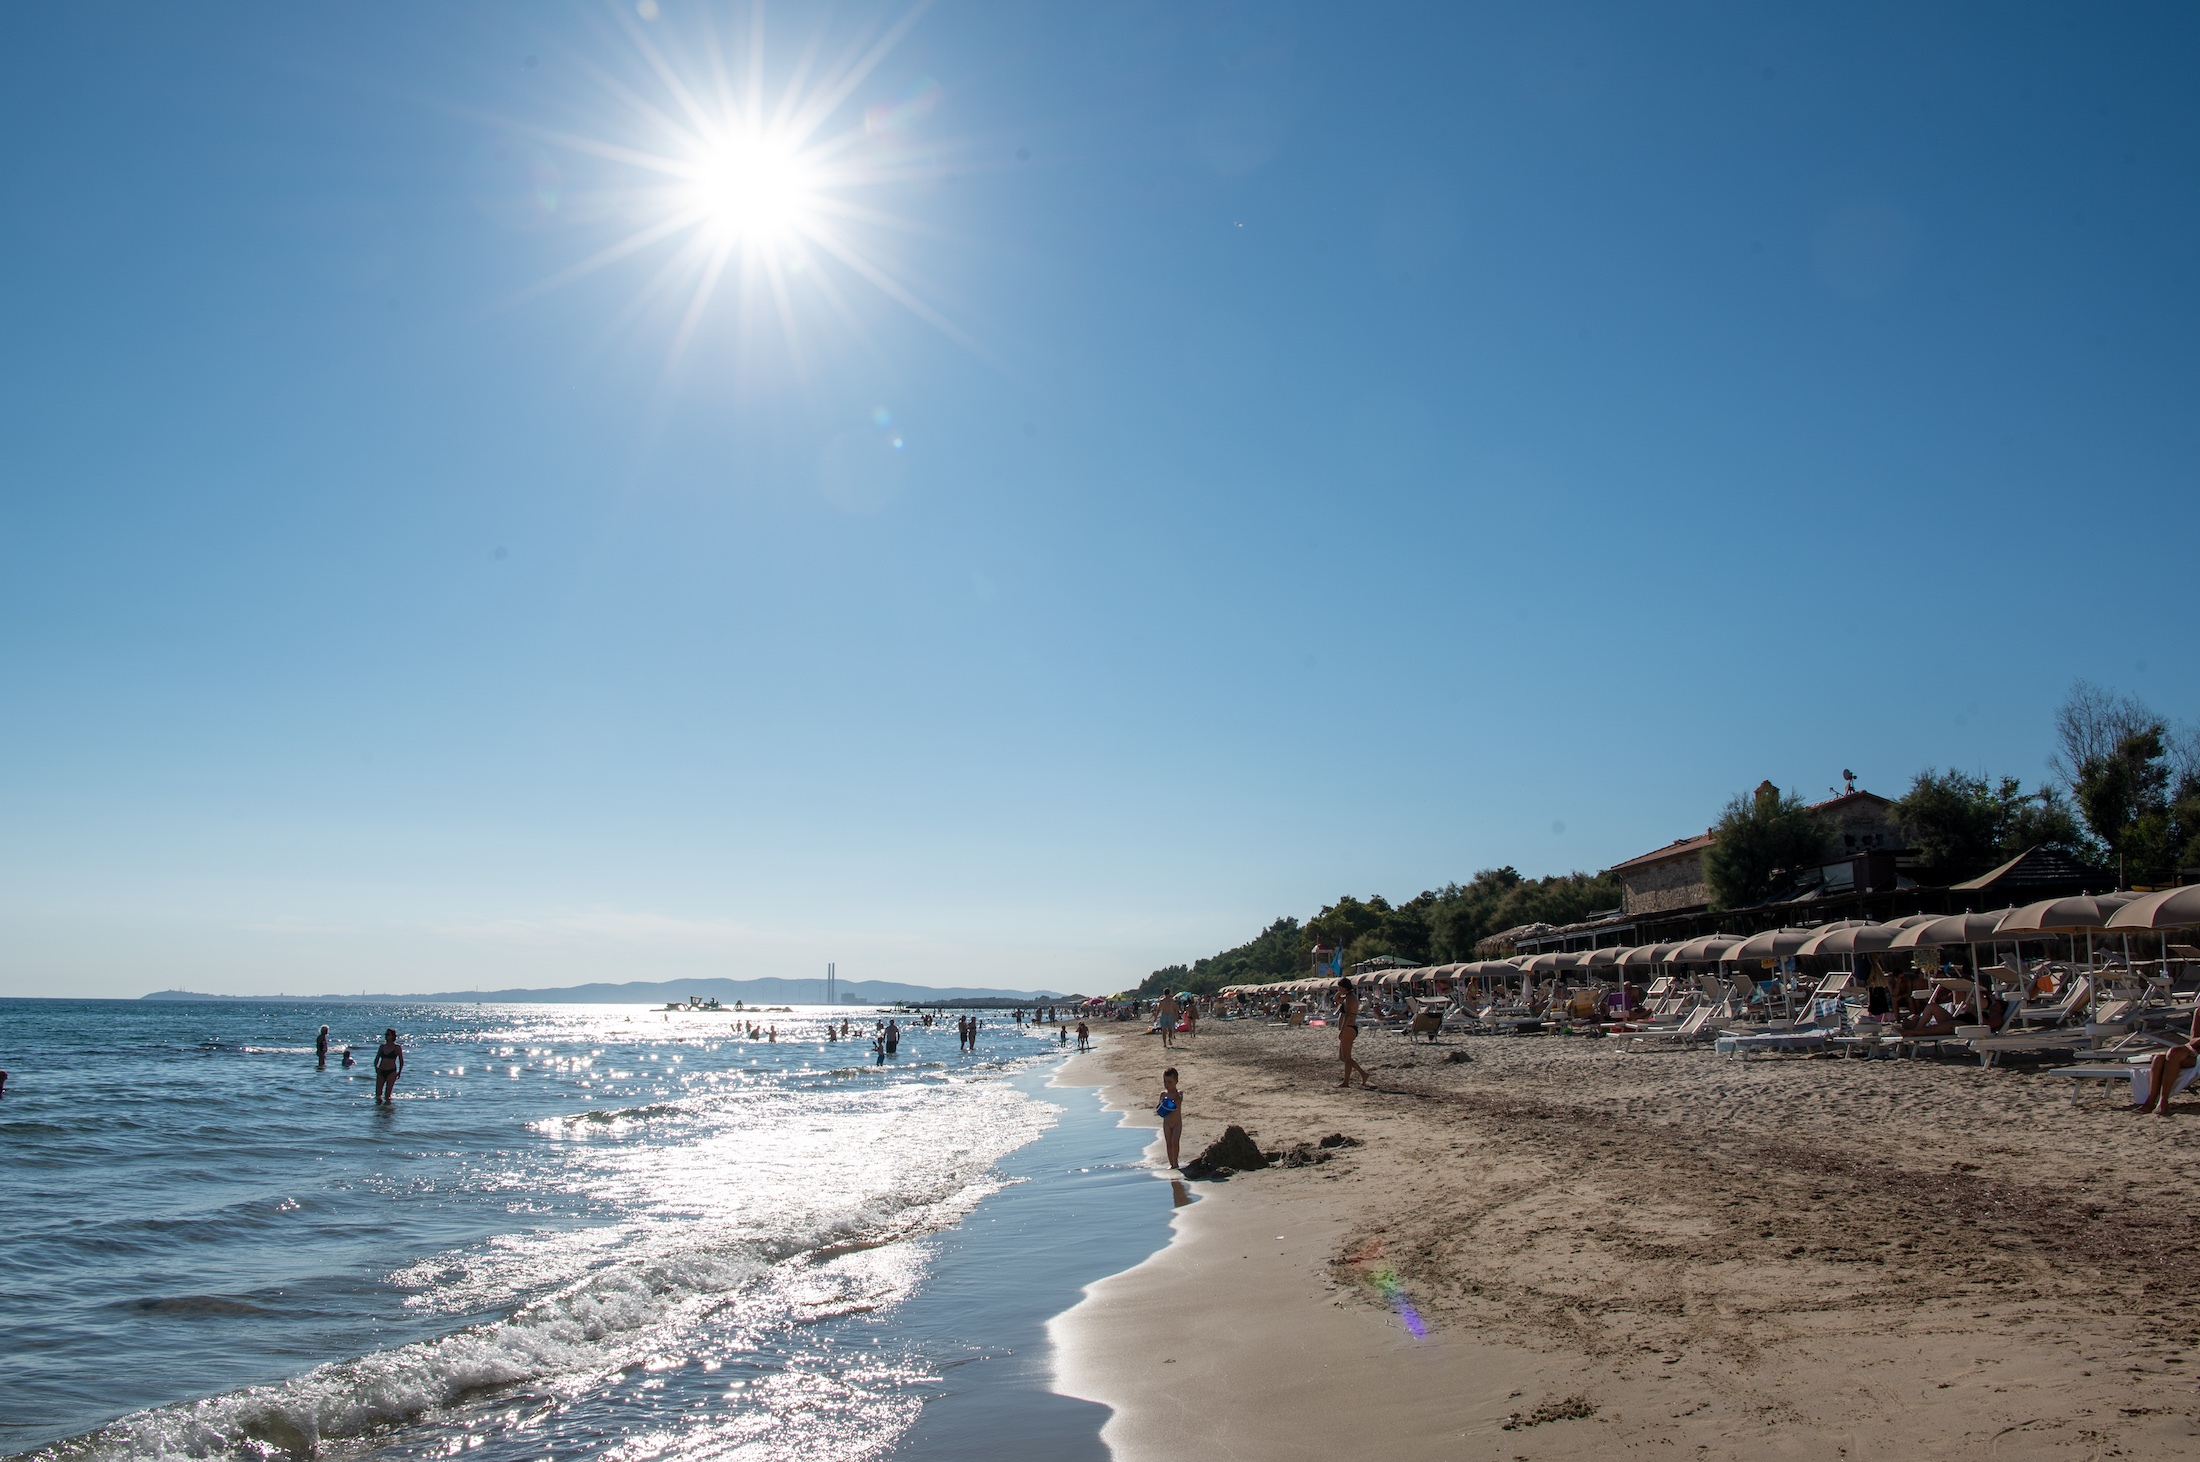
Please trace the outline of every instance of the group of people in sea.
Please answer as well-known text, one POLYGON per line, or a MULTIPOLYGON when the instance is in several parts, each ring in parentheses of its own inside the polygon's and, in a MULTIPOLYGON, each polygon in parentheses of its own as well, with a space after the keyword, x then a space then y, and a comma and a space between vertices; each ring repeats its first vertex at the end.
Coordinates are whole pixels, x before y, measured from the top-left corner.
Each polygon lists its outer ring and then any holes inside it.
MULTIPOLYGON (((377 1104, 393 1103, 396 1084, 405 1067, 405 1050, 396 1030, 388 1027, 373 1056, 374 1100, 377 1104)), ((871 1042, 875 1063, 896 1054, 905 1029, 896 1017, 875 1022, 871 1042)), ((974 1054, 982 1022, 974 1014, 957 1019, 958 1050, 974 1054)), ((331 1049, 330 1027, 321 1025, 314 1041, 317 1069, 325 1069, 331 1049)), ((853 1021, 845 1019, 823 1027, 827 1043, 853 1038, 853 1021)), ((741 1031, 748 1038, 777 1043, 777 1027, 746 1022, 741 1031)), ((1071 1029, 1052 1007, 1043 1008, 1046 1018, 1057 1026, 1058 1044, 1067 1047, 1071 1029)), ((1082 1019, 1075 1024, 1076 1047, 1081 1053, 1090 1049, 1090 1030, 1082 1019)), ((341 1066, 347 1069, 356 1064, 351 1045, 340 1048, 341 1066)), ((911 1025, 933 1026, 935 1018, 930 1012, 912 1016, 911 1025)), ((1041 1010, 1032 1011, 1032 1024, 1040 1024, 1041 1010)), ((4 1094, 6 1073, 0 1071, 0 1094, 4 1094)), ((1021 1028, 1024 1011, 1014 1012, 1021 1028)))

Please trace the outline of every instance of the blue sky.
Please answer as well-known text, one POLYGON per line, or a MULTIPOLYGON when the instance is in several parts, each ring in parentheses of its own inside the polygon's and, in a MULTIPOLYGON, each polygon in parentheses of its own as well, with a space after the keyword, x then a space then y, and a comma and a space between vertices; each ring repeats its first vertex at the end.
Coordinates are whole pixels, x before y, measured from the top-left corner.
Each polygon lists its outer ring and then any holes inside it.
POLYGON ((939 4, 921 13, 820 122, 807 269, 779 231, 706 222, 554 284, 674 209, 643 155, 682 157, 664 65, 710 101, 710 57, 776 104, 810 49, 803 97, 911 11, 773 9, 753 73, 750 10, 663 0, 657 15, 590 5, 12 7, 0 21, 0 116, 11 142, 0 309, 0 994, 299 991, 765 974, 1110 989, 1353 891, 1401 896, 1505 862, 1531 873, 1600 867, 1699 828, 1760 777, 1816 793, 1849 767, 1889 794, 1927 763, 2042 777, 2054 703, 2082 675, 2189 718, 2200 710, 2189 612, 2200 163, 2195 19, 2179 7, 1603 7, 939 4), (699 271, 682 248, 717 239, 736 262, 676 348, 699 271), (786 309, 736 286, 741 258, 790 270, 786 309))

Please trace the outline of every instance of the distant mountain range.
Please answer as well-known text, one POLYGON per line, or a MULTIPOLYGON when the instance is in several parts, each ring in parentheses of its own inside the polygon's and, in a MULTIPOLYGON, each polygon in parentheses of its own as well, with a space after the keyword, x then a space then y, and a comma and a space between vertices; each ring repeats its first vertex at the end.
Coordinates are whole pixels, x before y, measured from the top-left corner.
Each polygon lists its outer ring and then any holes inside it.
MULTIPOLYGON (((460 991, 419 994, 347 994, 252 996, 211 995, 179 990, 159 991, 140 997, 148 1001, 199 1001, 272 1000, 323 1003, 609 1003, 618 1004, 684 1002, 691 996, 718 999, 722 1004, 823 1003, 826 983, 821 979, 760 978, 743 980, 716 978, 649 982, 595 983, 559 988, 460 991)), ((863 1005, 987 1001, 1015 1004, 1072 998, 1054 991, 1015 991, 969 987, 932 987, 881 981, 838 981, 835 987, 841 1003, 863 1005)))

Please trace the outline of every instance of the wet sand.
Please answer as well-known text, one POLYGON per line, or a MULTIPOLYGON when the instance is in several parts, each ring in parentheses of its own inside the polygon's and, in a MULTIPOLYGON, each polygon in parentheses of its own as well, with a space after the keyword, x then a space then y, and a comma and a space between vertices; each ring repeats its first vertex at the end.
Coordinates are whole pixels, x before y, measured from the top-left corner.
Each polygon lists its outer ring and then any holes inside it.
POLYGON ((1104 1435, 1120 1462, 1189 1456, 1515 1459, 1630 1454, 1691 1458, 2200 1455, 2200 1098, 2177 1102, 2171 1121, 2122 1113, 2122 1084, 2071 1105, 2067 1080, 1967 1063, 1632 1052, 1621 1039, 1451 1037, 1433 1048, 1370 1031, 1358 1050, 1376 1089, 1339 1091, 1331 1033, 1216 1021, 1169 1053, 1152 1036, 1112 1034, 1095 1054, 1113 1100, 1146 1124, 1162 1066, 1178 1065, 1187 1094, 1186 1157, 1236 1121, 1272 1150, 1337 1132, 1359 1140, 1316 1167, 1273 1168, 1195 1187, 1204 1200, 1178 1211, 1169 1248, 1100 1284, 1052 1326, 1062 1390, 1115 1408, 1104 1435))

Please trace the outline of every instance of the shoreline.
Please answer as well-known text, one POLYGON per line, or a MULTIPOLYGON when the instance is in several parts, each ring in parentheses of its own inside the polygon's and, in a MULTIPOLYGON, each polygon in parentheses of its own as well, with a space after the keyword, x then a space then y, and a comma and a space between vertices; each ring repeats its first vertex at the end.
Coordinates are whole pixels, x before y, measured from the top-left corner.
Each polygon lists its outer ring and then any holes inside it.
POLYGON ((1214 1022, 1169 1053, 1142 1034, 1110 1039, 1087 1062, 1126 1125, 1154 1128, 1141 1099, 1165 1063, 1183 1069, 1187 1158, 1235 1121, 1272 1149, 1339 1131, 1361 1140, 1323 1164, 1193 1184, 1201 1200, 1174 1212, 1167 1248, 1093 1285, 1050 1325, 1059 1391, 1113 1409, 1102 1435, 1119 1462, 1186 1456, 1535 1458, 1647 1453, 1737 1460, 1775 1453, 1850 1457, 2200 1455, 2200 1242, 2199 1121, 2130 1118, 2097 1101, 2074 1109, 2061 1080, 1928 1062, 1722 1061, 1708 1052, 1630 1055, 1615 1041, 1471 1037, 1428 1049, 1382 1032, 1360 1043, 1377 1089, 1338 1091, 1328 1033, 1214 1022), (1427 1327, 1416 1340, 1399 1303, 1427 1327))

